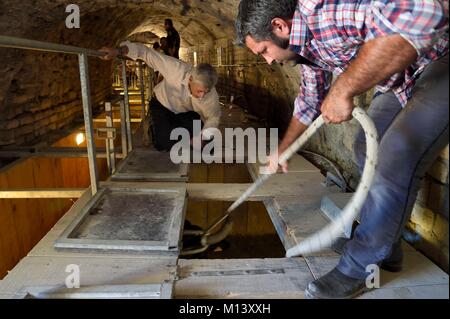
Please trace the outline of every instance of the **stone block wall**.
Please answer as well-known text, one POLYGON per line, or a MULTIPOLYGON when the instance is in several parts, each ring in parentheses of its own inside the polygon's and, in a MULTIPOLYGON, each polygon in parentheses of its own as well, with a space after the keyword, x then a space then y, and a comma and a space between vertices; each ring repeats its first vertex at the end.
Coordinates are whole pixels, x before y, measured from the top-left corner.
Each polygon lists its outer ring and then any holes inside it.
MULTIPOLYGON (((21 145, 29 143, 43 136, 50 131, 61 128, 69 124, 76 118, 82 118, 81 91, 77 55, 60 55, 52 53, 19 52, 19 50, 10 50, 16 52, 18 57, 12 59, 17 61, 16 67, 17 71, 10 78, 10 86, 3 96, 3 101, 0 106, 0 146, 11 145, 21 145)), ((93 107, 97 106, 111 90, 110 64, 90 59, 91 96, 93 107)))
POLYGON ((424 252, 427 256, 438 264, 448 273, 449 267, 449 224, 448 222, 449 210, 449 146, 443 151, 422 182, 422 186, 413 210, 411 218, 407 226, 406 239, 416 248, 424 252))
MULTIPOLYGON (((31 144, 38 138, 45 138, 45 133, 64 126, 78 118, 82 118, 81 90, 77 55, 0 48, 0 60, 5 62, 0 67, 0 138, 0 146, 31 144)), ((103 46, 114 46, 129 36, 131 32, 139 26, 148 14, 133 3, 119 3, 112 1, 79 3, 81 16, 79 29, 69 29, 64 25, 67 15, 65 8, 70 2, 62 0, 52 1, 28 1, 20 2, 9 0, 4 0, 0 8, 0 34, 10 36, 93 49, 97 49, 103 46)), ((91 97, 94 108, 112 91, 112 64, 90 56, 89 61, 91 97)))

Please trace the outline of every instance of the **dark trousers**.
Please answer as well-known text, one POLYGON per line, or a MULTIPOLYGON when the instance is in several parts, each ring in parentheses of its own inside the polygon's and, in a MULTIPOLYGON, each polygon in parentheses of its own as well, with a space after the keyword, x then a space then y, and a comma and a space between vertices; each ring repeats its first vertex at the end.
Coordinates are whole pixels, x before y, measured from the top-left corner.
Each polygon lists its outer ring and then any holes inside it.
POLYGON ((170 140, 170 136, 172 131, 177 128, 186 128, 189 132, 192 139, 193 135, 193 126, 194 120, 200 120, 201 118, 199 114, 194 111, 176 114, 166 108, 154 97, 153 97, 150 103, 150 108, 152 120, 152 129, 153 144, 158 151, 170 151, 173 145, 177 143, 177 140, 170 140))
MULTIPOLYGON (((373 184, 361 212, 361 223, 356 229, 353 239, 348 243, 337 268, 348 276, 363 279, 367 277, 366 266, 373 264, 378 264, 384 260, 394 261, 401 260, 402 253, 399 241, 403 229, 411 214, 420 185, 421 180, 441 151, 448 144, 449 122, 449 74, 447 57, 429 65, 422 74, 414 89, 412 98, 403 109, 394 94, 390 92, 375 97, 368 111, 376 126, 380 137, 379 160, 373 184)), ((365 160, 365 136, 361 131, 355 143, 355 153, 361 170, 365 160)))

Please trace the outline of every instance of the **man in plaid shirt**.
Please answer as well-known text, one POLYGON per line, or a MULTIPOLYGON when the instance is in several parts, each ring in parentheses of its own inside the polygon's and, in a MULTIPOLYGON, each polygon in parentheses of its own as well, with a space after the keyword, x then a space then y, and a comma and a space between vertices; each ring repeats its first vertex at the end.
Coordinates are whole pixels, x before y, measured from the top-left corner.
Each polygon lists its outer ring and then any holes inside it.
MULTIPOLYGON (((430 0, 417 1, 395 0, 354 1, 346 0, 241 0, 236 24, 238 43, 247 46, 252 52, 265 58, 269 64, 273 62, 301 64, 301 85, 290 126, 268 168, 273 172, 279 168, 276 159, 296 140, 321 113, 327 123, 341 123, 351 119, 354 107, 353 98, 375 87, 376 93, 368 111, 376 126, 380 137, 379 162, 373 184, 361 213, 361 224, 357 227, 351 240, 345 244, 339 264, 331 272, 309 284, 305 294, 311 298, 351 298, 365 292, 366 266, 377 264, 389 271, 400 271, 402 266, 401 233, 411 213, 420 185, 420 180, 448 141, 449 96, 448 89, 448 1, 430 0), (333 74, 337 79, 332 83, 333 74)), ((365 136, 361 131, 356 138, 355 149, 359 167, 363 169, 365 157, 365 136)), ((287 163, 281 163, 281 168, 287 173, 287 163)))

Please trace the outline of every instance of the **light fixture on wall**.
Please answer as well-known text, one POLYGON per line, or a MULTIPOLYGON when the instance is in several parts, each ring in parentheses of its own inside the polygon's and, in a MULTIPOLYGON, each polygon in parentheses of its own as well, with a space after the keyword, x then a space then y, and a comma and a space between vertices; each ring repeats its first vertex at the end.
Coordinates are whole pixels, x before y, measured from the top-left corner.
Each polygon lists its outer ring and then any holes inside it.
POLYGON ((195 68, 198 64, 198 61, 197 52, 193 52, 194 66, 195 68))
POLYGON ((76 140, 76 144, 79 146, 80 145, 84 142, 85 142, 85 135, 83 133, 79 133, 78 135, 77 133, 75 140, 76 140))

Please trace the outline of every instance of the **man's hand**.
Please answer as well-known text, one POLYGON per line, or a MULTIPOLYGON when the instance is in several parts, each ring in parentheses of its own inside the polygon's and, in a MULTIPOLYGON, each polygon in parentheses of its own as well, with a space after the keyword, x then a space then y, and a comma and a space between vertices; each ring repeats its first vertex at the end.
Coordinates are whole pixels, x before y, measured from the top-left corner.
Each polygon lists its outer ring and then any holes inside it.
POLYGON ((287 131, 277 150, 272 154, 269 157, 268 165, 264 168, 268 174, 273 174, 277 172, 280 167, 283 173, 288 173, 288 163, 279 163, 279 155, 283 154, 284 151, 289 148, 290 145, 295 142, 295 141, 307 128, 307 126, 298 121, 295 117, 292 117, 291 122, 287 131))
POLYGON ((98 50, 105 53, 105 56, 102 57, 102 59, 107 60, 111 60, 119 56, 125 56, 129 53, 129 49, 127 46, 123 46, 119 48, 103 47, 100 49, 98 50))
POLYGON ((269 156, 268 160, 268 164, 265 169, 266 169, 265 173, 268 174, 273 174, 277 173, 280 167, 283 173, 288 173, 288 164, 287 162, 283 163, 278 163, 279 157, 279 151, 276 151, 269 156))
POLYGON ((352 112, 355 107, 353 99, 350 95, 346 95, 342 92, 338 92, 332 88, 325 99, 322 105, 321 110, 323 118, 326 123, 330 123, 339 124, 348 121, 352 119, 352 112))
POLYGON ((116 58, 116 57, 120 55, 120 51, 118 48, 102 47, 99 51, 104 53, 106 54, 102 57, 101 58, 108 61, 108 60, 112 60, 116 58))

